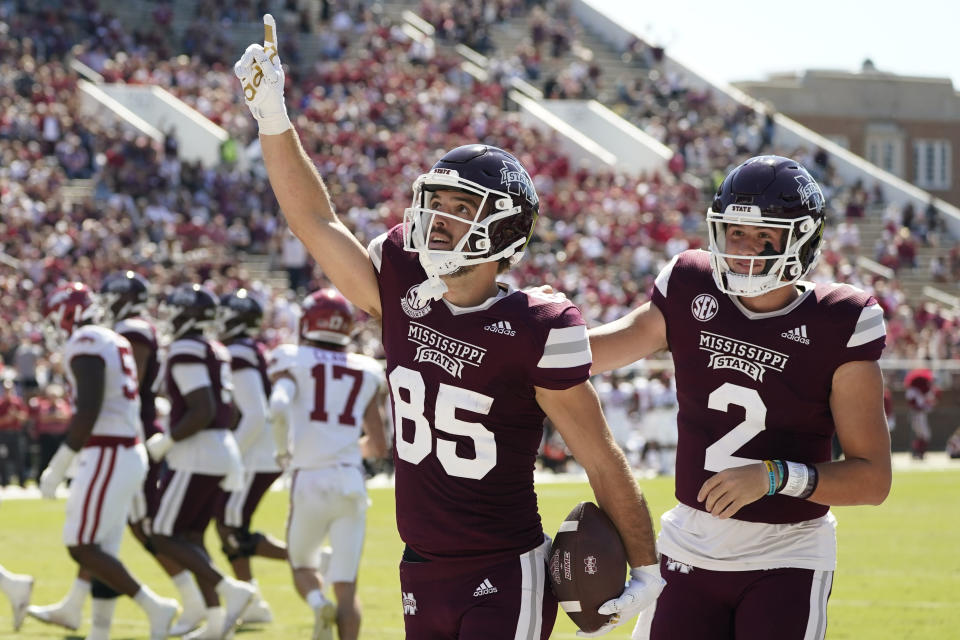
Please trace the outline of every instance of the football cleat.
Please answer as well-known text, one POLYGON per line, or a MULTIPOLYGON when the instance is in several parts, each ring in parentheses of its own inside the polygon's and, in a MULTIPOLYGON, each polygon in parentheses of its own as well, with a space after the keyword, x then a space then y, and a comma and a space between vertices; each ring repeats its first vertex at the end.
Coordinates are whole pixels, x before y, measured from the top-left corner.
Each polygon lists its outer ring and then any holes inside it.
POLYGON ((80 626, 82 622, 82 608, 74 609, 69 609, 59 604, 40 606, 31 606, 27 607, 27 614, 32 617, 45 623, 60 626, 72 630, 77 630, 80 626))
POLYGON ((242 624, 263 624, 272 622, 273 618, 271 610, 266 601, 257 595, 252 604, 246 610, 242 617, 242 624))
POLYGON ((234 629, 248 608, 253 602, 257 592, 255 587, 249 583, 225 577, 223 582, 218 587, 218 592, 223 600, 225 613, 224 626, 224 637, 231 637, 234 629))
POLYGON ((181 611, 181 607, 177 601, 173 599, 164 598, 160 600, 160 606, 149 615, 150 627, 150 640, 163 640, 170 635, 171 626, 173 621, 181 611))
POLYGON ((335 604, 329 601, 325 600, 322 604, 314 609, 314 626, 311 640, 333 640, 333 630, 336 623, 336 608, 335 604))
POLYGON ((18 631, 20 628, 26 615, 32 591, 34 580, 31 576, 23 575, 11 576, 9 585, 6 591, 12 606, 13 612, 13 625, 14 631, 18 631))
POLYGON ((202 608, 192 609, 186 608, 177 620, 169 630, 169 635, 174 636, 183 636, 198 628, 201 624, 205 622, 206 616, 206 611, 202 608))

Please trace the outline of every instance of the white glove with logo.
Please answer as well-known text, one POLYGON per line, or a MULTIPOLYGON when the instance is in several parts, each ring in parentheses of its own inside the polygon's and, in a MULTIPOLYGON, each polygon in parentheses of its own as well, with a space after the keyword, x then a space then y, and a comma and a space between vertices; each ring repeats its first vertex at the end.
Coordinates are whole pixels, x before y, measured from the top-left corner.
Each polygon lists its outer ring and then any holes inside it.
POLYGON ((263 18, 264 24, 264 44, 250 44, 244 53, 234 66, 234 71, 241 83, 245 102, 258 123, 260 133, 264 135, 277 135, 293 128, 286 110, 283 92, 285 76, 277 50, 277 33, 275 21, 271 14, 265 14, 263 18))
POLYGON ((148 438, 145 443, 145 447, 150 457, 154 462, 158 462, 164 458, 174 444, 174 440, 167 433, 157 433, 148 438))
POLYGON ((51 459, 42 473, 39 480, 39 487, 44 498, 52 499, 56 497, 56 490, 64 478, 72 460, 77 453, 65 444, 61 444, 55 454, 51 459))
POLYGON ((654 603, 667 582, 661 577, 659 564, 654 564, 630 569, 630 579, 621 595, 617 598, 607 601, 598 608, 598 612, 605 615, 613 615, 609 622, 593 632, 576 631, 577 637, 592 638, 602 636, 619 626, 627 622, 639 613, 654 603))

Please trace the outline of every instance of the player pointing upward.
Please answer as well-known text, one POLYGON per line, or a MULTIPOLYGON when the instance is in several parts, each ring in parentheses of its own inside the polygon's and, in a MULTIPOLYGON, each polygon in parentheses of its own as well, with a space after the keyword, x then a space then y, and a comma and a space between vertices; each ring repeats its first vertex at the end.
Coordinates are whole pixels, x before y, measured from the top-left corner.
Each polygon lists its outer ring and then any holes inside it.
POLYGON ((550 547, 537 510, 532 474, 545 416, 549 416, 588 476, 599 504, 613 519, 627 548, 632 578, 622 596, 601 606, 603 613, 617 614, 601 633, 628 619, 654 600, 661 589, 648 510, 623 456, 608 431, 589 377, 591 356, 583 320, 577 308, 564 299, 529 295, 498 282, 496 277, 521 258, 539 212, 539 200, 531 178, 517 158, 498 147, 472 143, 449 151, 414 183, 414 197, 401 225, 374 239, 366 249, 336 216, 323 182, 303 150, 288 117, 283 98, 284 75, 277 52, 274 18, 266 15, 264 45, 252 44, 234 67, 249 107, 258 122, 263 156, 275 194, 290 225, 337 288, 356 305, 382 322, 387 376, 394 406, 397 524, 406 548, 399 569, 408 637, 548 638, 556 616, 556 604, 545 583, 545 556, 550 547), (488 582, 498 588, 475 597, 477 586, 488 582))

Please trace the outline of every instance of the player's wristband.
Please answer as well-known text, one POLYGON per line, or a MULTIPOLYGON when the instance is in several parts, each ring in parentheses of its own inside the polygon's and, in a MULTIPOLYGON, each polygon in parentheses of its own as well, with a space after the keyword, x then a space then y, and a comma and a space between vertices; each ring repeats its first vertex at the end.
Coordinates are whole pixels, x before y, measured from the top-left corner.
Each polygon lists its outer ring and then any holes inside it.
POLYGON ((799 463, 787 461, 783 463, 786 469, 786 480, 779 492, 784 495, 805 499, 812 495, 818 485, 819 475, 815 466, 803 463, 799 463))
POLYGON ((779 476, 779 481, 776 488, 775 493, 780 492, 783 488, 786 482, 787 477, 786 474, 786 469, 783 461, 779 460, 773 460, 773 462, 777 468, 779 476))
POLYGON ((767 470, 769 482, 769 487, 766 495, 771 496, 776 493, 777 483, 774 463, 770 460, 764 460, 763 463, 767 470))

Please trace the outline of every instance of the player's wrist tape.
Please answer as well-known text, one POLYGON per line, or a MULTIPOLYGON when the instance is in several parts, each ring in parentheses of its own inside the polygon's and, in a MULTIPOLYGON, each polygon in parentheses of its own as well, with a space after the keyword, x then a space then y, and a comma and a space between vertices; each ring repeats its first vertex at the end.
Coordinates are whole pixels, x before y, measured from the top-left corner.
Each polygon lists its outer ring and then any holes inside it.
POLYGON ((766 495, 771 496, 775 494, 777 489, 777 483, 774 463, 770 460, 764 460, 763 463, 767 470, 769 482, 769 487, 766 495))
POLYGON ((784 463, 787 477, 783 487, 779 492, 784 495, 805 499, 812 495, 818 485, 819 475, 815 466, 809 464, 786 461, 784 463))
POLYGON ((284 105, 282 113, 272 115, 257 119, 259 133, 265 135, 276 135, 281 134, 288 130, 293 128, 285 107, 284 105))

